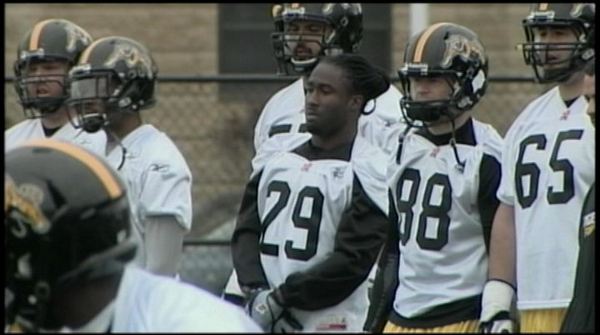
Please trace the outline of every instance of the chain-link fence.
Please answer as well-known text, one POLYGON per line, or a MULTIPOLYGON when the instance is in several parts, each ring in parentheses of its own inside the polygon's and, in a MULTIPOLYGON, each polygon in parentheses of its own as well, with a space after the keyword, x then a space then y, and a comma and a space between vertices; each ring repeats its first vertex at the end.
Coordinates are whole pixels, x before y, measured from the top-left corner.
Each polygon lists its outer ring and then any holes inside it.
MULTIPOLYGON (((183 280, 190 282, 216 293, 220 292, 224 286, 232 267, 228 241, 233 230, 234 220, 245 183, 250 173, 250 161, 253 154, 252 141, 255 122, 266 100, 280 88, 292 82, 295 78, 283 78, 270 75, 241 76, 163 77, 159 78, 157 107, 142 112, 145 122, 151 123, 169 135, 176 143, 186 159, 193 176, 193 200, 194 210, 193 227, 184 248, 184 255, 180 263, 180 272, 183 280)), ((544 87, 534 84, 531 78, 496 78, 491 78, 486 95, 476 109, 475 117, 494 126, 503 135, 516 116, 528 102, 541 93, 544 87)), ((5 78, 5 119, 7 128, 23 119, 23 114, 17 101, 11 78, 5 78)))

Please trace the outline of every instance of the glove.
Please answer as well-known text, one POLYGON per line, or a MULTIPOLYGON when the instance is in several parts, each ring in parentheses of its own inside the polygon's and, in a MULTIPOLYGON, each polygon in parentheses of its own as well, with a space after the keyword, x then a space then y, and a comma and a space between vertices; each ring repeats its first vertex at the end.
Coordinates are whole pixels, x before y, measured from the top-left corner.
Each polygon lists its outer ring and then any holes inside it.
POLYGON ((482 300, 482 310, 480 318, 480 331, 483 333, 513 333, 515 329, 515 321, 511 317, 511 312, 515 291, 512 286, 503 281, 495 280, 491 280, 486 283, 483 291, 482 300))
POLYGON ((280 317, 274 324, 272 331, 274 333, 289 333, 298 332, 304 329, 303 328, 302 324, 293 316, 289 310, 284 310, 280 317))
POLYGON ((276 297, 277 295, 275 290, 261 290, 252 295, 247 306, 247 311, 251 318, 266 332, 292 332, 303 328, 301 324, 292 316, 290 312, 283 307, 276 297))
POLYGON ((280 318, 284 310, 282 306, 276 302, 272 294, 273 290, 260 290, 251 297, 247 306, 247 311, 250 317, 265 331, 272 332, 272 328, 276 320, 280 318))

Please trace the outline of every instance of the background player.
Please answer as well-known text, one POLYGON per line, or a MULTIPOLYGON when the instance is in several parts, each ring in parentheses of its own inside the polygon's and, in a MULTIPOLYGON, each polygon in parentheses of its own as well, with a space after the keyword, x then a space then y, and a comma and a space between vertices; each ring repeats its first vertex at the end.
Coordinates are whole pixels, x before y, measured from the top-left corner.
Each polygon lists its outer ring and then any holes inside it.
MULTIPOLYGON (((304 81, 316 64, 318 57, 322 55, 333 55, 358 52, 362 41, 363 21, 362 6, 358 3, 309 3, 303 4, 275 4, 272 13, 276 31, 272 35, 274 52, 280 74, 298 74, 302 76, 293 83, 279 91, 269 99, 260 115, 255 127, 254 144, 256 153, 267 139, 278 134, 289 133, 306 133, 304 111, 304 81)), ((401 115, 398 104, 401 95, 393 84, 387 91, 366 105, 366 112, 359 120, 359 133, 378 146, 382 140, 378 136, 386 126, 401 122, 401 115)))
MULTIPOLYGON (((570 304, 561 329, 562 333, 594 333, 595 329, 595 226, 595 180, 586 196, 581 215, 579 231, 579 252, 577 264, 573 297, 570 304)), ((585 88, 584 92, 589 103, 587 112, 595 126, 595 66, 593 61, 586 68, 585 88)))
POLYGON ((5 195, 5 266, 7 286, 15 297, 6 310, 10 331, 35 332, 220 332, 256 332, 260 330, 241 310, 193 286, 178 282, 173 279, 154 275, 127 263, 134 257, 136 246, 131 237, 130 211, 124 184, 113 169, 99 157, 71 144, 50 140, 35 140, 8 152, 6 156, 5 195))
POLYGON ((140 254, 140 261, 144 268, 158 274, 175 275, 181 254, 184 235, 191 229, 192 211, 191 194, 192 176, 186 161, 176 146, 168 136, 151 125, 143 123, 140 112, 155 105, 155 88, 158 69, 148 49, 138 42, 126 37, 112 36, 97 40, 84 51, 77 65, 70 73, 72 98, 69 103, 77 113, 74 119, 76 126, 90 132, 106 131, 108 138, 106 149, 108 161, 119 171, 126 181, 133 210, 136 231, 143 241, 140 254))
POLYGON ((27 119, 17 124, 5 131, 5 152, 29 139, 42 138, 56 138, 72 142, 85 147, 100 154, 103 152, 107 137, 102 133, 90 134, 77 130, 68 122, 69 118, 65 102, 68 97, 68 91, 66 87, 66 78, 69 70, 77 61, 81 53, 92 41, 91 36, 84 30, 72 22, 61 19, 49 19, 38 22, 22 38, 17 50, 17 59, 14 64, 15 88, 25 115, 27 119))
POLYGON ((408 124, 420 121, 423 125, 405 136, 388 168, 388 183, 390 190, 390 219, 392 228, 381 262, 374 295, 375 323, 366 329, 375 332, 398 333, 415 332, 477 332, 481 294, 487 277, 487 252, 492 221, 499 202, 495 195, 500 181, 500 163, 502 139, 492 126, 479 122, 471 117, 472 109, 484 95, 487 87, 488 60, 478 36, 468 28, 452 23, 436 23, 410 38, 404 54, 404 67, 398 72, 403 86, 401 105, 408 124))
POLYGON ((364 58, 352 54, 322 58, 305 83, 307 131, 311 134, 311 138, 296 134, 288 135, 290 142, 282 143, 284 136, 266 141, 253 162, 254 173, 246 188, 232 240, 232 255, 240 286, 249 297, 248 310, 253 319, 267 331, 361 331, 368 306, 367 278, 387 233, 387 200, 385 188, 385 154, 357 134, 357 123, 367 101, 388 90, 390 84, 386 74, 374 69, 364 58))
POLYGON ((489 281, 486 285, 483 296, 481 321, 485 331, 497 332, 513 329, 508 312, 516 290, 521 332, 558 332, 572 296, 578 248, 578 222, 585 195, 595 178, 595 131, 586 112, 588 104, 584 96, 584 65, 594 58, 593 37, 595 10, 594 4, 572 3, 540 3, 532 6, 530 13, 523 22, 527 42, 522 45, 525 62, 533 68, 536 77, 540 83, 555 83, 554 87, 530 103, 514 122, 506 134, 502 157, 502 179, 498 194, 501 203, 496 214, 491 242, 489 281))
MULTIPOLYGON (((265 105, 255 126, 254 139, 254 148, 256 153, 268 138, 289 133, 302 133, 307 140, 310 136, 306 128, 304 83, 316 64, 319 56, 326 55, 349 54, 358 52, 362 41, 363 23, 362 6, 358 3, 294 3, 294 4, 274 4, 272 15, 276 30, 272 35, 274 52, 280 74, 291 74, 302 75, 299 79, 274 94, 265 105)), ((366 111, 359 119, 358 133, 370 142, 386 151, 397 142, 396 135, 400 130, 393 126, 404 129, 398 103, 401 95, 394 85, 390 85, 389 89, 382 94, 366 104, 366 111)), ((236 275, 234 270, 224 291, 224 298, 233 302, 240 302, 244 300, 243 294, 236 283, 236 275)))

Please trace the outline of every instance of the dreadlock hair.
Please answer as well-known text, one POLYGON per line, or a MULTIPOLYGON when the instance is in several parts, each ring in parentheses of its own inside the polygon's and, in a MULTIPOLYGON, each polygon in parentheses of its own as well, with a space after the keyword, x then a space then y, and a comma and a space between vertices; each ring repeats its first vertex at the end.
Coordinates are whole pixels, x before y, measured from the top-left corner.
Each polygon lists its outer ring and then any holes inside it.
POLYGON ((325 62, 336 66, 344 70, 344 73, 351 83, 353 93, 361 95, 364 97, 363 103, 360 109, 362 114, 371 114, 375 109, 375 102, 369 111, 365 111, 365 107, 370 100, 373 100, 388 90, 391 84, 389 76, 382 70, 370 64, 365 58, 355 54, 342 54, 334 56, 322 56, 319 62, 325 62))

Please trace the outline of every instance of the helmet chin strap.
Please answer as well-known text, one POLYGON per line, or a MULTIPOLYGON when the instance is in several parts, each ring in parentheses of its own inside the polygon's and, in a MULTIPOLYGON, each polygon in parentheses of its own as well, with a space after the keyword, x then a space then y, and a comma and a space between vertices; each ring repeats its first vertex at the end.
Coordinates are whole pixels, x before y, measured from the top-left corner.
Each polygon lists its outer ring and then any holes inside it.
POLYGON ((58 104, 52 107, 40 108, 40 112, 42 116, 46 115, 47 114, 52 114, 57 112, 62 106, 62 104, 58 104))
POLYGON ((24 110, 25 114, 27 118, 42 118, 46 116, 51 115, 57 112, 63 105, 63 101, 52 104, 46 104, 45 106, 39 107, 25 107, 24 110))
POLYGON ((304 60, 298 60, 292 57, 290 61, 295 71, 301 73, 307 73, 311 72, 313 68, 314 68, 319 58, 315 57, 304 60))
POLYGON ((103 125, 103 128, 107 134, 111 135, 110 136, 113 140, 121 149, 122 154, 121 161, 118 167, 117 166, 117 171, 120 171, 124 164, 127 156, 127 149, 122 143, 118 136, 111 130, 107 127, 103 125))
POLYGON ((451 118, 451 135, 450 144, 452 147, 455 158, 457 165, 455 166, 459 172, 463 173, 465 166, 465 162, 460 160, 456 144, 456 135, 455 118, 451 118))
POLYGON ((86 114, 81 117, 81 121, 82 127, 86 132, 91 133, 95 133, 104 128, 106 124, 107 120, 106 115, 101 113, 94 113, 92 114, 86 114))

